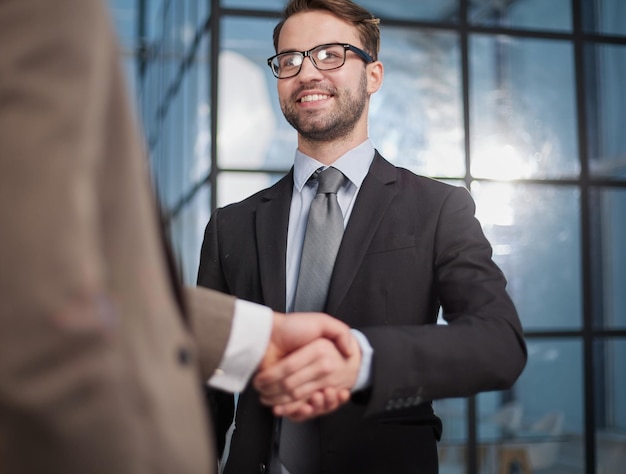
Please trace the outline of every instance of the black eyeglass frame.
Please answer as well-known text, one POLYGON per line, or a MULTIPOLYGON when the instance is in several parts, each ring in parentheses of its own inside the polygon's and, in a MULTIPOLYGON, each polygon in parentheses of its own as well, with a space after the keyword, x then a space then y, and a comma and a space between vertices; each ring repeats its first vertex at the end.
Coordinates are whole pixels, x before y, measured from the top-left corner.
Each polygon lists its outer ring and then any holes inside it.
POLYGON ((313 65, 316 69, 326 71, 340 69, 345 63, 348 49, 353 52, 368 64, 372 63, 375 61, 372 56, 365 51, 353 45, 345 43, 329 43, 316 46, 306 51, 286 51, 275 55, 267 59, 267 63, 276 79, 285 79, 297 76, 300 72, 305 58, 308 57, 313 65), (329 46, 340 46, 344 48, 344 54, 342 63, 340 65, 330 68, 320 68, 311 54, 313 51, 329 46), (273 61, 278 57, 291 54, 300 54, 302 57, 302 61, 294 74, 287 76, 279 77, 277 70, 273 67, 273 61))

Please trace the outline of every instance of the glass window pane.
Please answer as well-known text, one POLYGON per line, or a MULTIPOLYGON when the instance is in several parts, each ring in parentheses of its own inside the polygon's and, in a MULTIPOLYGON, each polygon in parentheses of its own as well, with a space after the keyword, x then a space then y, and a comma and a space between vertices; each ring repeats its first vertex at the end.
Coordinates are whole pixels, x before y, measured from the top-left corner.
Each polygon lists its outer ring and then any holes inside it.
POLYGON ((272 30, 277 20, 257 19, 225 18, 222 23, 222 47, 219 64, 219 101, 218 162, 223 168, 278 169, 287 169, 292 166, 295 150, 297 146, 296 133, 284 118, 279 104, 276 87, 276 80, 266 62, 267 58, 274 54, 272 42, 272 30))
POLYGON ((593 196, 591 214, 593 221, 592 233, 593 237, 593 258, 594 272, 592 280, 594 285, 597 302, 594 306, 597 314, 593 314, 595 325, 602 328, 626 328, 626 272, 626 189, 603 189, 595 192, 593 196))
POLYGON ((443 426, 442 438, 438 444, 439 460, 440 471, 442 474, 448 472, 463 472, 462 467, 466 465, 467 459, 466 445, 467 441, 467 400, 464 398, 452 398, 448 399, 437 400, 433 402, 433 407, 438 417, 442 420, 443 426))
POLYGON ((471 170, 472 176, 505 179, 543 177, 547 178, 572 177, 578 175, 580 167, 578 157, 574 70, 571 44, 563 41, 506 38, 502 36, 475 35, 470 40, 470 55, 471 170))
POLYGON ((206 185, 200 188, 186 204, 170 221, 170 229, 172 245, 176 256, 182 270, 183 283, 195 286, 197 277, 201 245, 203 240, 205 227, 210 217, 210 187, 206 185))
POLYGON ((273 10, 282 11, 285 5, 287 0, 221 0, 222 7, 227 8, 237 8, 261 10, 273 10))
POLYGON ((626 35, 626 7, 624 0, 588 0, 582 2, 583 8, 583 19, 587 31, 592 32, 611 35, 626 35))
POLYGON ((417 1, 395 0, 359 0, 358 3, 366 8, 377 17, 382 18, 393 18, 419 20, 440 21, 447 22, 454 21, 458 21, 459 15, 459 0, 423 0, 417 1))
MULTIPOLYGON (((369 10, 374 16, 382 18, 394 18, 439 21, 454 21, 458 20, 459 0, 424 0, 407 2, 406 0, 387 0, 383 2, 379 0, 359 0, 357 3, 369 10)), ((222 0, 222 6, 229 8, 245 8, 282 11, 286 3, 286 0, 222 0)))
POLYGON ((372 98, 370 109, 370 134, 374 144, 384 156, 395 164, 429 176, 448 177, 462 177, 465 173, 464 146, 459 50, 458 34, 402 28, 382 28, 380 59, 386 68, 383 86, 372 98))
MULTIPOLYGON (((514 468, 517 461, 517 468, 526 463, 529 472, 534 472, 583 474, 585 465, 584 446, 584 417, 582 363, 582 345, 579 341, 563 340, 528 340, 528 363, 520 378, 511 391, 507 392, 499 407, 494 410, 480 413, 478 428, 479 442, 486 448, 483 467, 492 467, 482 472, 524 472, 514 468), (502 425, 508 426, 507 430, 502 430, 502 425)), ((494 398, 493 394, 479 394, 479 398, 489 397, 494 398)))
POLYGON ((580 328, 582 320, 580 220, 580 199, 578 189, 574 187, 543 185, 474 182, 470 188, 477 204, 477 215, 494 250, 494 259, 501 268, 509 281, 508 290, 515 303, 525 330, 544 328, 573 329, 580 328))
POLYGON ((107 0, 108 5, 117 35, 123 49, 127 53, 136 51, 137 45, 137 35, 138 25, 136 0, 107 0))
POLYGON ((208 56, 208 35, 204 35, 196 50, 189 48, 180 57, 161 52, 147 65, 142 83, 142 115, 153 172, 162 204, 169 209, 179 205, 193 187, 205 180, 210 170, 210 122, 208 56), (184 56, 193 58, 182 72, 180 66, 184 56))
POLYGON ((259 191, 272 185, 278 181, 283 176, 277 174, 246 172, 221 172, 218 176, 218 186, 217 207, 222 207, 228 204, 240 201, 259 191))
POLYGON ((571 0, 524 0, 512 1, 490 0, 470 0, 469 15, 470 21, 476 24, 483 25, 515 28, 553 30, 560 30, 571 31, 572 25, 571 0))
POLYGON ((626 403, 626 372, 623 367, 626 359, 626 339, 616 339, 601 339, 595 343, 595 355, 597 359, 594 365, 594 372, 596 392, 596 441, 598 472, 605 473, 616 473, 621 472, 626 464, 626 403))
POLYGON ((623 127, 626 122, 626 95, 624 91, 624 79, 626 75, 626 46, 608 45, 593 45, 587 47, 586 63, 587 107, 589 121, 588 134, 590 165, 590 169, 593 174, 606 177, 621 178, 626 178, 626 134, 623 127))

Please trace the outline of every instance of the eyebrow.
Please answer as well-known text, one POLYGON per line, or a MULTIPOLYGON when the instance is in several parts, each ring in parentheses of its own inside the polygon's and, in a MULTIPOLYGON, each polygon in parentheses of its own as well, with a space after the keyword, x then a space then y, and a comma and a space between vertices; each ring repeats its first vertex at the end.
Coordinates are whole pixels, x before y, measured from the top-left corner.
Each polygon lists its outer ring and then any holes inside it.
POLYGON ((320 46, 332 44, 352 44, 348 42, 336 41, 328 41, 326 42, 320 43, 309 48, 304 50, 299 50, 295 48, 286 49, 279 52, 277 52, 277 54, 281 54, 285 53, 296 52, 309 51, 316 48, 320 46))

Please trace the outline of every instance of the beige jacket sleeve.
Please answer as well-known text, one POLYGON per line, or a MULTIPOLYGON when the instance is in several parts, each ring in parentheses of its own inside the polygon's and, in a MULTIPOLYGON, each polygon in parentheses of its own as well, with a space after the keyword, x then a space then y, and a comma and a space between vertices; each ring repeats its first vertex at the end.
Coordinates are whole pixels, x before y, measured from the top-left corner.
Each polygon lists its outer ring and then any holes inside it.
POLYGON ((235 298, 209 289, 198 287, 187 287, 185 291, 188 312, 191 328, 195 341, 198 353, 198 358, 202 380, 208 380, 215 372, 224 354, 231 328, 233 315, 235 310, 235 298))

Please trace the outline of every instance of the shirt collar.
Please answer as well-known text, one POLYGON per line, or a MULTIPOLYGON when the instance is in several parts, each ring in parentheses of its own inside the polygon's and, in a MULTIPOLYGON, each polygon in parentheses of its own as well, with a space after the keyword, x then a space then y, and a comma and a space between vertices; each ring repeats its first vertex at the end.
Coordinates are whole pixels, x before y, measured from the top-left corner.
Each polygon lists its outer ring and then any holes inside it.
MULTIPOLYGON (((361 144, 347 152, 336 160, 331 166, 339 170, 359 189, 369 169, 374 157, 375 150, 370 140, 368 139, 361 144)), ((323 164, 298 150, 296 150, 294 162, 294 185, 300 193, 312 174, 318 169, 328 167, 323 164)))

